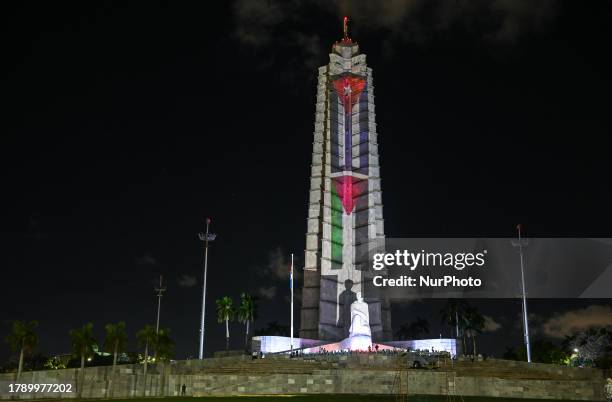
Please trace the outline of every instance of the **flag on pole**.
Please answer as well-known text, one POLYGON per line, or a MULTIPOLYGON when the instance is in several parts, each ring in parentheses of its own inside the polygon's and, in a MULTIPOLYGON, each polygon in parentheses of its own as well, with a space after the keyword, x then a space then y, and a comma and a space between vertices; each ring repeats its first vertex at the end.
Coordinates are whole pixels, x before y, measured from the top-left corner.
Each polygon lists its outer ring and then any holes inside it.
POLYGON ((291 265, 290 272, 290 290, 294 289, 293 288, 293 265, 291 265))

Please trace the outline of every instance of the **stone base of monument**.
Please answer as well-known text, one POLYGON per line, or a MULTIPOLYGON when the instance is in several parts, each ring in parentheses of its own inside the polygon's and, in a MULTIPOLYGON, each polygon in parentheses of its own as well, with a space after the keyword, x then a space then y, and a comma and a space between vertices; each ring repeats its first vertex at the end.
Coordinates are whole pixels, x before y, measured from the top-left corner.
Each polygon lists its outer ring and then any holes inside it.
MULTIPOLYGON (((447 352, 454 358, 457 354, 457 344, 456 339, 448 338, 439 338, 401 341, 392 341, 372 342, 370 337, 357 335, 338 342, 333 342, 310 339, 293 338, 293 350, 298 350, 302 353, 306 354, 328 352, 351 351, 369 351, 368 346, 374 351, 378 345, 378 351, 421 350, 432 352, 447 352)), ((277 354, 290 353, 291 349, 291 338, 278 336, 259 336, 253 338, 252 347, 254 352, 271 353, 277 354)))
POLYGON ((363 335, 357 335, 344 339, 341 343, 342 348, 346 350, 357 351, 367 351, 372 348, 372 342, 371 337, 363 335))
POLYGON ((315 353, 344 352, 348 351, 359 352, 375 351, 378 345, 378 351, 391 350, 403 350, 403 349, 381 343, 372 342, 371 337, 360 335, 355 336, 346 338, 340 342, 332 343, 327 343, 316 347, 306 348, 301 351, 302 353, 309 354, 315 353))
POLYGON ((387 345, 393 347, 416 351, 418 350, 440 352, 448 352, 453 358, 457 356, 457 340, 453 338, 433 338, 431 339, 421 339, 397 341, 393 341, 383 342, 387 345))
POLYGON ((252 352, 273 353, 288 353, 298 350, 302 353, 308 354, 313 353, 321 353, 355 351, 367 352, 372 351, 399 350, 424 350, 428 352, 448 352, 452 357, 456 357, 456 339, 437 339, 381 342, 372 344, 368 304, 364 301, 362 294, 358 291, 357 298, 350 306, 350 318, 349 337, 339 342, 328 342, 309 339, 282 337, 253 337, 252 346, 252 352))
POLYGON ((280 353, 284 352, 288 353, 291 349, 295 350, 308 348, 312 348, 329 343, 329 341, 325 341, 313 339, 301 338, 293 338, 293 343, 290 337, 282 336, 253 336, 251 343, 251 349, 253 352, 272 353, 280 353))

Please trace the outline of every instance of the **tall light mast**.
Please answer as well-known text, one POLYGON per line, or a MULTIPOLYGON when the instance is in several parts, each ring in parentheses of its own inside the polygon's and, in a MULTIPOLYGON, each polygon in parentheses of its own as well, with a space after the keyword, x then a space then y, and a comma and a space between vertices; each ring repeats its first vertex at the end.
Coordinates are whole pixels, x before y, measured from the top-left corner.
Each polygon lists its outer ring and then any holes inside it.
POLYGON ((161 299, 163 295, 163 291, 164 293, 166 291, 166 287, 163 286, 163 278, 161 274, 160 277, 159 287, 156 287, 155 290, 157 292, 158 302, 157 316, 156 325, 156 334, 160 333, 159 332, 160 319, 161 299))
POLYGON ((211 218, 206 218, 206 233, 199 233, 199 239, 204 242, 204 262, 203 285, 202 301, 201 318, 200 333, 199 346, 199 359, 203 359, 204 351, 205 317, 206 284, 207 276, 208 247, 209 241, 214 241, 217 234, 209 233, 209 229, 211 222, 211 218))

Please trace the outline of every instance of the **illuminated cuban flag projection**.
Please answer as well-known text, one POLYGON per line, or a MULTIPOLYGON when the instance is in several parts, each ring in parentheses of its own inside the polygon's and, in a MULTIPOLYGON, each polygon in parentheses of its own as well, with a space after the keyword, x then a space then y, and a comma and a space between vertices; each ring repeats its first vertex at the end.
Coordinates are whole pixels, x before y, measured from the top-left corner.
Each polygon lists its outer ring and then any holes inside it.
POLYGON ((356 294, 361 292, 370 309, 370 324, 373 339, 392 339, 389 302, 368 285, 367 251, 384 244, 384 232, 378 147, 375 119, 372 71, 366 64, 366 56, 360 53, 358 44, 350 39, 346 30, 344 38, 333 45, 329 64, 319 69, 307 232, 306 243, 300 336, 304 338, 331 340, 341 340, 347 337, 350 324, 350 304, 356 300, 356 294))

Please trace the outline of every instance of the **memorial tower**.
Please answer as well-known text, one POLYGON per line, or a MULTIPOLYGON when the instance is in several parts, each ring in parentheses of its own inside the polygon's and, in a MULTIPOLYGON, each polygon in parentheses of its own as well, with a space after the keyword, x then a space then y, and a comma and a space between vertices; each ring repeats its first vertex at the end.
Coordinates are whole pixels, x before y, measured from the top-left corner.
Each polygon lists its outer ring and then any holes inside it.
POLYGON ((389 301, 371 285, 371 268, 368 263, 368 251, 384 246, 384 231, 378 146, 375 118, 372 70, 366 63, 366 55, 361 53, 358 44, 349 37, 346 17, 344 18, 344 37, 332 46, 329 64, 318 69, 316 115, 313 146, 307 226, 300 337, 325 340, 340 340, 348 337, 350 324, 350 306, 360 292, 368 304, 371 333, 374 340, 392 339, 389 301))

